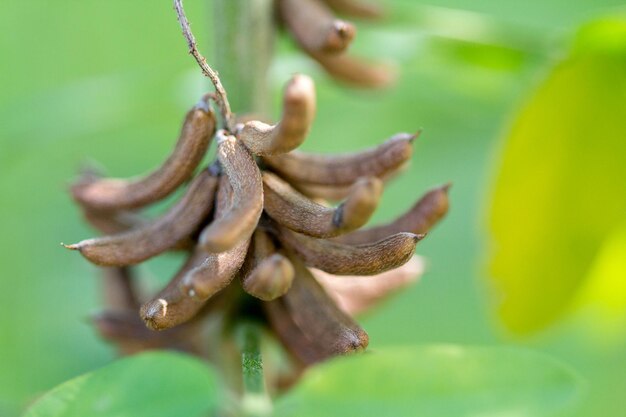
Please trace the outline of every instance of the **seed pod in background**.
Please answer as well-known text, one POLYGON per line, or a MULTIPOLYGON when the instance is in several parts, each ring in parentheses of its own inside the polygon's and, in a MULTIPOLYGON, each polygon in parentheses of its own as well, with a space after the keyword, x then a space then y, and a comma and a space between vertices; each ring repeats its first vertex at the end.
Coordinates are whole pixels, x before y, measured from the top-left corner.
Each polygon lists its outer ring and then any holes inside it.
POLYGON ((371 3, 372 0, 368 2, 359 0, 323 0, 326 4, 338 13, 343 14, 357 18, 372 19, 382 18, 383 12, 382 8, 375 4, 371 3))
POLYGON ((396 81, 397 77, 397 71, 395 67, 389 63, 373 62, 367 61, 361 58, 345 55, 334 55, 311 52, 308 54, 332 77, 336 80, 354 87, 378 89, 388 87, 396 81))
POLYGON ((215 117, 208 103, 208 99, 206 95, 187 115, 182 128, 179 139, 173 152, 159 168, 146 176, 134 179, 101 179, 80 181, 71 188, 72 195, 79 204, 85 207, 97 210, 116 210, 142 207, 155 202, 167 196, 191 177, 204 156, 216 129, 216 122, 215 117))
POLYGON ((286 86, 283 97, 283 112, 280 121, 274 125, 269 125, 259 121, 250 121, 244 124, 237 136, 253 154, 264 156, 286 153, 300 146, 308 134, 316 112, 316 101, 314 85, 312 79, 304 75, 294 75, 286 86))
POLYGON ((352 24, 338 19, 333 15, 326 5, 318 0, 278 0, 277 4, 280 15, 298 43, 304 49, 310 51, 335 54, 345 51, 355 36, 355 29, 352 24))
POLYGON ((125 232, 145 226, 149 221, 136 213, 128 211, 97 211, 89 209, 83 209, 83 215, 86 221, 93 227, 103 234, 117 234, 125 232))
POLYGON ((318 269, 310 269, 315 278, 343 311, 351 316, 355 316, 372 309, 386 299, 417 281, 424 272, 424 262, 421 258, 414 256, 406 263, 400 267, 377 275, 369 276, 338 276, 330 274, 318 269))
POLYGON ((373 18, 382 16, 381 10, 375 6, 351 0, 281 0, 276 3, 278 15, 303 51, 316 61, 332 78, 351 86, 365 88, 381 88, 386 87, 393 83, 397 77, 395 69, 390 65, 377 62, 367 62, 361 59, 346 55, 345 52, 357 32, 351 24, 337 19, 333 16, 331 8, 339 12, 358 17, 373 18))

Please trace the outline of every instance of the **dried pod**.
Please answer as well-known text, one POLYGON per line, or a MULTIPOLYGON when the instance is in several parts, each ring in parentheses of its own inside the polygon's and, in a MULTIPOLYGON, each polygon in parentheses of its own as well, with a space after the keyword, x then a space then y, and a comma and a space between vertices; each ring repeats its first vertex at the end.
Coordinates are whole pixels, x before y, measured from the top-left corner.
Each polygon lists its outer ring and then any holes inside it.
POLYGON ((289 152, 299 146, 305 139, 309 131, 315 115, 316 107, 315 88, 311 78, 304 75, 294 75, 286 86, 283 97, 283 111, 280 122, 274 125, 269 125, 259 121, 250 121, 244 124, 237 136, 254 154, 266 156, 289 152))
MULTIPOLYGON (((111 236, 86 240, 70 246, 95 264, 119 266, 106 270, 105 292, 113 309, 93 318, 99 331, 128 353, 152 347, 171 347, 191 350, 204 330, 221 331, 238 320, 238 314, 254 314, 263 309, 270 326, 301 364, 310 364, 333 356, 360 351, 368 345, 368 336, 350 316, 413 281, 418 270, 411 258, 418 240, 447 210, 446 188, 433 190, 398 221, 363 232, 355 231, 369 220, 381 197, 383 183, 406 165, 412 153, 412 142, 417 135, 402 133, 373 148, 361 152, 331 156, 294 151, 307 137, 316 112, 315 90, 311 78, 296 74, 285 88, 281 120, 273 126, 256 121, 236 123, 221 82, 198 51, 180 0, 175 0, 175 8, 191 53, 213 83, 223 129, 216 133, 218 162, 195 177, 180 200, 162 217, 152 222, 144 222, 131 211, 164 197, 192 176, 215 130, 215 119, 205 100, 188 115, 174 153, 156 172, 136 180, 102 179, 89 175, 71 189, 90 223, 111 236), (157 334, 149 332, 132 313, 140 305, 126 265, 138 263, 164 251, 184 246, 190 252, 186 261, 165 288, 139 308, 140 317, 149 330, 172 330, 157 334), (331 208, 326 201, 313 201, 318 197, 346 200, 331 208)), ((279 10, 304 49, 338 78, 358 84, 379 85, 388 82, 388 73, 337 54, 345 49, 354 35, 353 27, 335 19, 322 0, 278 0, 279 10)), ((324 0, 338 10, 367 14, 367 9, 347 1, 324 0)))
POLYGON ((242 281, 243 288, 248 294, 265 301, 270 301, 284 295, 290 288, 292 284, 294 276, 294 270, 290 261, 278 252, 261 261, 242 281))
POLYGON ((295 268, 295 278, 290 290, 285 296, 266 304, 266 311, 270 323, 287 348, 298 358, 305 363, 310 364, 337 355, 351 353, 365 349, 369 340, 366 332, 349 316, 339 309, 299 259, 294 256, 289 256, 295 268))
POLYGON ((121 234, 84 240, 80 242, 66 247, 73 250, 79 250, 84 257, 96 264, 106 266, 121 266, 134 264, 144 261, 169 249, 196 230, 200 223, 208 214, 211 209, 217 180, 209 171, 205 170, 196 177, 190 185, 182 199, 162 217, 142 227, 121 234))
POLYGON ((369 88, 384 88, 389 86, 394 83, 397 77, 397 72, 395 68, 389 64, 377 62, 367 62, 360 58, 349 56, 344 54, 338 55, 334 55, 308 51, 308 54, 335 79, 348 85, 356 87, 369 88))
POLYGON ((280 15, 302 48, 309 51, 337 54, 346 50, 355 35, 356 31, 353 25, 347 22, 336 19, 326 5, 317 0, 278 0, 280 15))
POLYGON ((382 17, 383 13, 382 8, 377 5, 356 0, 324 0, 326 4, 338 13, 339 13, 359 18, 373 19, 382 17))
POLYGON ((248 294, 265 301, 270 301, 283 295, 290 289, 294 276, 294 269, 291 263, 286 257, 281 254, 277 253, 274 244, 266 233, 258 230, 254 233, 249 252, 242 270, 242 287, 248 294))
MULTIPOLYGON (((135 229, 139 229, 148 225, 151 221, 134 212, 128 211, 96 211, 89 209, 84 209, 83 214, 85 219, 90 225, 104 234, 111 235, 120 234, 135 229)), ((187 251, 193 249, 195 243, 191 236, 187 236, 175 244, 168 250, 180 250, 187 251)))
POLYGON ((136 213, 128 211, 97 211, 89 209, 83 209, 83 215, 86 221, 93 227, 104 234, 117 234, 145 226, 149 223, 149 221, 136 213))
POLYGON ((281 241, 286 247, 290 247, 295 253, 301 257, 307 266, 320 269, 329 273, 337 275, 375 275, 398 267, 409 261, 414 252, 416 245, 424 236, 410 233, 398 233, 387 238, 371 244, 352 246, 326 240, 313 238, 292 232, 284 228, 280 228, 279 237, 281 241))
POLYGON ((356 153, 342 154, 333 156, 307 153, 295 151, 287 154, 264 158, 265 162, 276 172, 285 178, 296 183, 326 185, 349 185, 353 183, 360 177, 383 177, 400 168, 409 160, 412 154, 412 143, 418 134, 401 133, 394 136, 378 146, 356 153))
POLYGON ((265 206, 264 209, 276 222, 294 231, 315 237, 332 237, 359 228, 367 222, 377 206, 382 192, 382 182, 376 178, 361 178, 353 185, 347 200, 336 208, 330 208, 316 203, 301 194, 277 176, 268 172, 263 172, 265 206))
POLYGON ((407 212, 390 223, 383 225, 355 231, 337 238, 336 241, 346 244, 356 245, 369 243, 378 241, 394 234, 402 232, 409 232, 417 234, 422 234, 426 233, 440 220, 446 215, 449 207, 448 191, 450 187, 450 183, 441 187, 434 188, 428 192, 412 207, 407 212))
MULTIPOLYGON (((249 236, 235 244, 235 246, 225 251, 217 253, 204 253, 202 263, 188 271, 182 279, 182 284, 186 293, 200 300, 206 300, 227 286, 234 278, 244 262, 249 244, 249 236)), ((230 216, 236 209, 235 205, 242 196, 236 196, 230 178, 222 176, 220 180, 217 199, 216 211, 214 223, 225 217, 230 216)))
POLYGON ((213 222, 202 231, 199 240, 199 246, 208 252, 213 253, 224 252, 249 239, 257 226, 263 207, 263 188, 260 171, 254 159, 248 150, 233 136, 227 135, 221 131, 216 135, 218 142, 217 154, 223 171, 232 189, 232 199, 231 208, 215 218, 213 222))
POLYGON ((424 271, 424 262, 421 258, 414 256, 407 263, 395 269, 372 276, 336 276, 317 269, 311 269, 311 273, 344 312, 354 316, 371 309, 382 301, 417 281, 424 271))
POLYGON ((71 188, 74 199, 82 206, 98 210, 115 210, 141 207, 159 200, 167 196, 193 175, 194 171, 202 159, 209 145, 216 128, 215 116, 209 106, 206 97, 186 115, 179 139, 173 152, 160 168, 146 176, 134 179, 104 179, 80 181, 71 188))
POLYGON ((140 315, 147 327, 153 330, 162 330, 170 328, 185 322, 194 317, 199 310, 203 307, 205 302, 190 295, 183 285, 183 280, 187 273, 195 267, 203 262, 205 255, 200 250, 194 254, 189 256, 184 264, 175 276, 164 289, 159 292, 154 298, 143 304, 140 310, 140 315))

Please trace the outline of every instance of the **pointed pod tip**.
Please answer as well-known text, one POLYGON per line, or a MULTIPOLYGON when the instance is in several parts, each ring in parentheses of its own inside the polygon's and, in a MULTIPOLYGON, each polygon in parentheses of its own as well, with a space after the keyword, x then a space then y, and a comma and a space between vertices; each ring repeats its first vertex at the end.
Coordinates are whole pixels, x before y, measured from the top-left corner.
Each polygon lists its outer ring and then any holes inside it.
POLYGON ((59 244, 67 249, 72 250, 78 250, 80 249, 80 245, 79 243, 71 244, 65 244, 62 242, 59 244))
POLYGON ((448 182, 446 183, 440 187, 440 191, 441 190, 447 193, 453 185, 452 182, 448 182))
POLYGON ((412 134, 409 140, 411 143, 417 139, 418 138, 419 138, 423 131, 423 128, 420 127, 416 132, 412 134))

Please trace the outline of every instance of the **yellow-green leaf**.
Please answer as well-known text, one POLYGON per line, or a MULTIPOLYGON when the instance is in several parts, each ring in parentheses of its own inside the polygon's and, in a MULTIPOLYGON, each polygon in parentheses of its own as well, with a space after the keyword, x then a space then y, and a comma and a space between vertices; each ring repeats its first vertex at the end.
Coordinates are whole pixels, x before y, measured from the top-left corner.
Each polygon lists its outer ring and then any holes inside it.
POLYGON ((588 329, 591 335, 591 339, 601 344, 612 344, 626 335, 626 222, 621 227, 617 228, 606 240, 592 266, 591 271, 578 295, 577 302, 585 319, 589 324, 588 329))
POLYGON ((522 333, 537 330, 551 323, 570 308, 606 238, 626 217, 626 19, 613 18, 591 24, 581 30, 572 53, 552 70, 515 119, 506 138, 490 206, 489 221, 493 242, 490 265, 500 317, 511 330, 522 333))

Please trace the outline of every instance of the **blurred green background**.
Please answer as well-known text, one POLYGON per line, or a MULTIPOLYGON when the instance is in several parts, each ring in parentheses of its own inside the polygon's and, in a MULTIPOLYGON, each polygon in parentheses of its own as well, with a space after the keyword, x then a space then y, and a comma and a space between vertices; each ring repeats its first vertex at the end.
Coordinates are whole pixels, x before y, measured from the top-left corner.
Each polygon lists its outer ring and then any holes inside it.
MULTIPOLYGON (((311 61, 292 48, 291 42, 281 37, 271 83, 277 100, 281 85, 293 71, 310 73, 317 81, 319 110, 314 128, 303 149, 323 152, 346 151, 374 145, 395 132, 423 128, 410 169, 390 185, 374 221, 389 219, 410 206, 428 187, 452 181, 450 216, 417 248, 428 260, 429 270, 421 282, 362 320, 370 336, 371 348, 412 343, 519 344, 547 353, 574 367, 588 382, 588 394, 576 416, 622 416, 626 407, 626 345, 622 337, 600 344, 589 332, 588 316, 569 315, 541 331, 521 336, 504 329, 493 304, 486 265, 489 240, 487 210, 499 158, 511 122, 557 61, 564 57, 578 27, 592 18, 616 14, 623 2, 612 0, 479 0, 387 0, 388 21, 362 23, 353 52, 399 62, 400 81, 388 91, 371 92, 348 89, 331 82, 311 61)), ((66 186, 85 160, 96 160, 113 176, 131 176, 157 165, 170 150, 184 114, 208 86, 185 49, 170 2, 124 1, 52 1, 5 2, 0 18, 0 93, 0 230, 3 234, 0 262, 0 416, 13 416, 38 394, 67 379, 113 360, 113 349, 99 340, 85 319, 100 306, 95 269, 76 254, 61 249, 59 242, 73 242, 91 235, 66 193, 66 186)), ((210 7, 202 1, 188 1, 188 11, 203 50, 210 56, 210 7)), ((156 287, 170 276, 180 260, 172 254, 142 265, 147 286, 156 287)))

